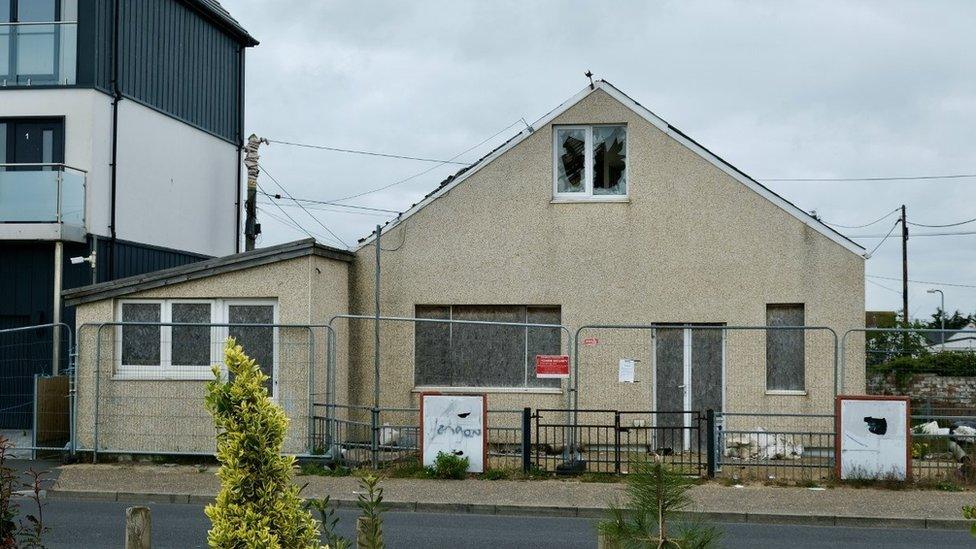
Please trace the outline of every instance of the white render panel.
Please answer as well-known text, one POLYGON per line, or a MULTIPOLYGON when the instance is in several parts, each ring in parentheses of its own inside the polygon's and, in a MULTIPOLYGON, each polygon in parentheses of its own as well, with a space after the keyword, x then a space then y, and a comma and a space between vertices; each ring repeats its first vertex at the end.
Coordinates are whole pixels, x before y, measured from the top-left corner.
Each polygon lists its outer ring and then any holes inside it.
POLYGON ((111 98, 105 94, 91 89, 19 89, 0 91, 0 117, 64 117, 65 164, 88 171, 86 182, 86 225, 89 232, 107 237, 110 212, 111 111, 111 98))
POLYGON ((235 254, 236 240, 235 191, 239 166, 237 148, 228 142, 130 100, 123 100, 119 105, 119 136, 116 197, 117 238, 216 256, 235 254))

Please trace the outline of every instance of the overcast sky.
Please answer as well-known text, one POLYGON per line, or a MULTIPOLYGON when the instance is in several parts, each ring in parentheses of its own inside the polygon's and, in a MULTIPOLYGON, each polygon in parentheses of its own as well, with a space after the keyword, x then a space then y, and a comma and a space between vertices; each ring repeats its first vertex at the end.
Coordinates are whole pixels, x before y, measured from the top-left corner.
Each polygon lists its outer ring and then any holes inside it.
MULTIPOLYGON (((583 88, 589 68, 754 178, 873 177, 976 173, 976 2, 834 2, 502 2, 342 2, 222 0, 223 5, 262 43, 247 56, 247 131, 274 139, 441 159, 449 158, 499 132, 495 138, 457 159, 473 161, 519 130, 522 118, 532 122, 583 88)), ((431 168, 429 172, 407 182, 347 203, 404 211, 459 166, 360 156, 272 144, 262 150, 262 164, 294 197, 330 200, 381 187, 431 168)), ((976 217, 976 178, 903 182, 772 182, 767 185, 806 210, 815 210, 826 222, 862 226, 906 203, 910 223, 944 224, 976 217)), ((928 316, 938 305, 938 295, 925 294, 931 286, 945 290, 947 310, 976 311, 976 235, 914 237, 909 243, 911 280, 942 282, 910 284, 911 315, 928 316)), ((867 278, 867 308, 900 310, 900 245, 892 237, 866 263, 866 275, 896 279, 867 278)), ((322 223, 351 245, 388 217, 331 210, 311 210, 322 223)), ((304 233, 264 213, 284 217, 275 206, 261 204, 262 246, 306 237, 304 233)), ((881 239, 855 237, 888 233, 896 216, 867 228, 841 230, 871 250, 881 239)), ((326 230, 304 212, 282 201, 285 210, 323 242, 334 244, 326 230)), ((976 231, 976 223, 945 229, 912 227, 913 233, 976 231)), ((264 175, 260 183, 268 192, 279 192, 264 175)))

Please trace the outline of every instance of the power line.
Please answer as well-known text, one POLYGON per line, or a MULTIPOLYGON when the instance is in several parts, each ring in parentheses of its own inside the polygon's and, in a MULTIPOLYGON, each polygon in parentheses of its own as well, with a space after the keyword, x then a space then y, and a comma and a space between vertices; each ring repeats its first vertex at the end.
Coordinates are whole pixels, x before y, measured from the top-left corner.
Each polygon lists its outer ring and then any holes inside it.
MULTIPOLYGON (((334 208, 326 206, 308 205, 307 208, 311 210, 317 211, 332 212, 351 215, 367 216, 389 218, 394 216, 394 214, 379 212, 367 211, 349 210, 338 208, 334 208)), ((300 207, 300 205, 291 203, 284 203, 283 207, 300 207)), ((272 201, 262 201, 258 204, 272 204, 272 201)))
POLYGON ((520 119, 473 146, 468 148, 445 161, 443 161, 427 169, 397 181, 377 188, 332 200, 325 203, 331 204, 367 195, 373 193, 378 192, 409 181, 426 174, 444 165, 446 162, 451 161, 484 144, 523 121, 520 119))
MULTIPOLYGON (((378 212, 397 214, 401 213, 400 211, 387 209, 348 204, 333 204, 327 201, 318 200, 303 198, 290 198, 291 200, 311 204, 318 204, 329 205, 337 207, 355 209, 378 212)), ((280 194, 270 194, 262 191, 261 194, 269 198, 277 199, 279 200, 283 198, 280 194)))
MULTIPOLYGON (((299 202, 295 201, 295 203, 299 205, 303 211, 331 235, 337 241, 348 249, 350 247, 328 227, 312 214, 299 202)), ((273 175, 268 172, 264 166, 259 163, 257 165, 290 199, 295 200, 292 196, 277 180, 273 175)), ((279 209, 284 210, 279 205, 279 209)))
POLYGON ((976 222, 976 218, 970 219, 958 222, 946 224, 925 224, 910 222, 907 224, 914 226, 930 228, 940 228, 953 227, 968 224, 974 222, 976 222))
MULTIPOLYGON (((919 233, 912 233, 911 237, 925 237, 948 236, 975 235, 976 231, 954 231, 952 232, 941 232, 919 233)), ((852 235, 848 238, 872 239, 875 238, 886 238, 886 235, 852 235)))
POLYGON ((277 215, 265 208, 258 207, 257 209, 266 215, 280 222, 286 226, 304 233, 309 237, 324 240, 328 240, 328 238, 322 235, 310 231, 292 221, 281 217, 277 215))
MULTIPOLYGON (((316 238, 311 233, 300 224, 278 204, 274 201, 273 203, 294 225, 311 238, 316 238)), ((260 184, 261 183, 256 183, 258 188, 263 191, 263 189, 260 184)))
POLYGON ((886 219, 895 213, 899 211, 900 208, 896 208, 883 216, 869 223, 861 225, 844 225, 836 223, 832 223, 821 220, 821 222, 834 227, 838 227, 842 228, 851 229, 865 228, 871 226, 880 222, 886 219))
POLYGON ((894 230, 899 224, 901 221, 900 219, 894 223, 888 233, 884 237, 867 255, 867 257, 873 256, 874 252, 878 250, 880 247, 887 239, 891 235, 894 230))
POLYGON ((897 294, 900 295, 902 294, 901 290, 897 290, 884 285, 875 281, 868 279, 866 279, 866 283, 867 282, 874 285, 886 290, 897 294))
POLYGON ((976 174, 949 174, 947 175, 932 175, 910 176, 877 177, 843 178, 773 178, 759 179, 759 181, 774 182, 849 182, 872 181, 899 181, 922 180, 958 179, 969 178, 976 178, 976 174))
MULTIPOLYGON (((968 284, 944 282, 919 280, 909 279, 908 282, 912 283, 945 286, 951 287, 972 288, 976 288, 976 284, 968 284)), ((877 275, 865 275, 866 278, 873 278, 882 280, 901 281, 900 278, 889 277, 877 275)))
POLYGON ((291 146, 331 151, 337 152, 364 155, 409 160, 447 164, 469 165, 470 163, 454 161, 455 160, 442 160, 395 154, 342 148, 293 142, 273 139, 267 139, 272 143, 276 143, 291 146))

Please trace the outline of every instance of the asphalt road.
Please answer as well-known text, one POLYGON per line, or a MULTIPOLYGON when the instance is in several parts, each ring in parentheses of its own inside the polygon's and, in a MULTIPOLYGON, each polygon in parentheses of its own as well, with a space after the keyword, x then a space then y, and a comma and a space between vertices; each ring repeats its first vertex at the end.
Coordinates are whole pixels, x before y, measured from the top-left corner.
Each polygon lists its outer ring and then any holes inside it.
MULTIPOLYGON (((403 512, 385 514, 384 536, 389 548, 437 547, 492 548, 591 548, 596 546, 594 521, 590 519, 548 517, 432 514, 403 512)), ((749 524, 718 524, 724 531, 723 546, 759 548, 875 548, 976 547, 976 541, 964 531, 851 528, 749 524)), ((52 529, 44 540, 47 548, 117 548, 122 546, 125 508, 131 504, 108 502, 51 500, 44 509, 45 521, 52 529)), ((204 547, 209 523, 200 504, 152 504, 153 548, 183 548, 204 547)), ((340 533, 351 538, 356 511, 343 509, 340 513, 340 533)))

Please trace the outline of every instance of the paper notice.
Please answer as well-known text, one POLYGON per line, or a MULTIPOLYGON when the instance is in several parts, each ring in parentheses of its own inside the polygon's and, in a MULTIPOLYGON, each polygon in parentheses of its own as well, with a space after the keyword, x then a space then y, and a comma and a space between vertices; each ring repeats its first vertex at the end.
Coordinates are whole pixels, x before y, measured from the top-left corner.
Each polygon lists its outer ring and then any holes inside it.
POLYGON ((618 381, 621 383, 635 383, 635 359, 620 359, 619 364, 618 381))

